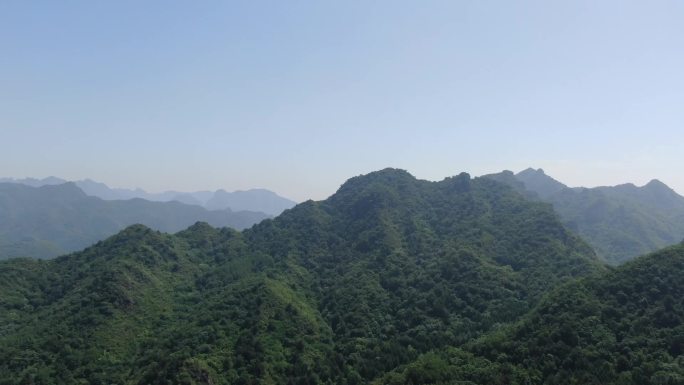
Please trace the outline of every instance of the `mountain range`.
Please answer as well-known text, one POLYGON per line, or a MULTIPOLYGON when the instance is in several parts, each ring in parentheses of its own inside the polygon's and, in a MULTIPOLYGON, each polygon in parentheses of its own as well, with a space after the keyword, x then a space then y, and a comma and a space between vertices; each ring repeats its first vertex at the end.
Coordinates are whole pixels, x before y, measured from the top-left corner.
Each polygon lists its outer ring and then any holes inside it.
POLYGON ((437 182, 419 181, 405 171, 388 169, 348 180, 332 197, 320 202, 309 201, 242 232, 200 223, 172 236, 137 225, 83 251, 45 262, 17 259, 0 264, 1 302, 0 383, 155 383, 249 384, 254 383, 366 383, 435 349, 460 345, 516 320, 535 307, 548 290, 571 279, 599 273, 605 269, 587 244, 564 228, 550 206, 529 201, 504 184, 463 174, 437 182))
MULTIPOLYGON (((253 189, 242 191, 226 192, 225 190, 188 192, 170 191, 159 193, 149 193, 141 189, 133 189, 111 188, 105 184, 88 179, 73 181, 85 194, 107 200, 125 200, 139 198, 151 201, 165 202, 176 201, 187 204, 201 206, 211 210, 220 210, 229 209, 235 211, 251 211, 260 212, 273 216, 279 215, 283 211, 294 206, 296 202, 282 197, 271 191, 264 189, 253 189)), ((34 187, 63 184, 69 181, 52 176, 43 179, 27 178, 18 179, 12 178, 0 178, 0 183, 12 183, 28 185, 34 187)))
POLYGON ((592 248, 571 230, 557 212, 511 173, 475 178, 464 173, 436 182, 419 180, 403 170, 387 169, 349 179, 327 200, 306 202, 240 232, 199 222, 173 235, 136 224, 79 252, 46 261, 22 258, 0 261, 0 385, 73 383, 96 384, 375 384, 379 385, 526 384, 684 384, 684 245, 673 246, 613 267, 600 260, 592 248))
POLYGON ((138 198, 126 200, 110 201, 87 195, 74 183, 55 184, 38 187, 14 183, 0 183, 0 255, 0 259, 24 256, 43 258, 49 258, 79 250, 114 234, 129 225, 141 223, 160 231, 173 232, 181 230, 198 221, 203 221, 218 227, 226 226, 238 229, 247 228, 270 216, 263 213, 247 211, 216 210, 210 211, 198 206, 184 204, 177 202, 152 202, 138 198))
POLYGON ((543 170, 530 168, 516 174, 509 171, 490 175, 486 177, 508 184, 529 198, 551 203, 566 226, 577 233, 593 247, 601 258, 611 264, 619 264, 638 256, 681 242, 684 238, 684 198, 660 181, 654 180, 643 186, 639 187, 632 184, 590 188, 577 187, 571 188, 545 174, 543 170))

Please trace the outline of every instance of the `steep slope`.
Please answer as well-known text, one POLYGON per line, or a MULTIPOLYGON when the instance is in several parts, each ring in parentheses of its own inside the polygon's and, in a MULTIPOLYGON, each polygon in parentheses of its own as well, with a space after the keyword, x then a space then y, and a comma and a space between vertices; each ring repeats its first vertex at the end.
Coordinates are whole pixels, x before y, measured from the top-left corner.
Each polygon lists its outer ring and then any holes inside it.
POLYGON ((171 237, 137 225, 80 253, 45 262, 14 260, 0 263, 0 282, 17 282, 0 287, 0 306, 4 306, 0 342, 0 384, 69 382, 145 384, 156 383, 248 384, 253 383, 364 384, 434 349, 461 345, 491 330, 514 321, 534 307, 546 291, 567 280, 603 271, 590 248, 562 226, 548 205, 528 201, 507 186, 484 178, 471 179, 466 173, 440 182, 419 181, 404 171, 389 169, 350 179, 329 200, 305 203, 240 233, 198 224, 171 237), (59 318, 60 328, 56 334, 48 323, 59 318))
POLYGON ((307 367, 323 356, 310 346, 326 340, 324 325, 291 288, 263 274, 254 273, 253 263, 245 260, 233 261, 230 254, 245 247, 240 234, 228 229, 216 230, 205 224, 198 224, 175 236, 157 233, 141 225, 131 226, 119 234, 80 253, 48 261, 11 260, 0 264, 1 281, 9 283, 0 286, 0 320, 3 326, 0 336, 0 383, 140 383, 234 383, 242 378, 275 376, 296 378, 301 375, 290 371, 311 372, 307 367), (211 279, 216 276, 217 258, 221 260, 222 272, 220 282, 211 279))
POLYGON ((633 258, 679 242, 684 238, 684 198, 661 182, 654 180, 642 187, 627 184, 610 187, 584 188, 567 188, 563 184, 544 174, 543 170, 528 169, 515 175, 513 180, 509 171, 487 176, 521 190, 520 181, 532 199, 540 199, 553 205, 565 224, 593 246, 600 258, 612 264, 619 264, 633 258))
POLYGON ((504 353, 511 362, 524 368, 542 383, 615 384, 684 384, 684 250, 684 246, 675 246, 628 263, 598 279, 590 279, 562 287, 553 293, 519 326, 507 334, 493 336, 478 344, 474 350, 495 358, 504 353))
POLYGON ((46 258, 80 249, 117 232, 126 226, 137 223, 141 223, 162 231, 172 232, 180 230, 197 221, 205 221, 215 226, 226 226, 242 229, 266 218, 265 214, 250 212, 211 211, 195 206, 186 205, 176 202, 161 203, 136 199, 124 201, 104 201, 97 198, 88 196, 72 183, 35 188, 19 184, 0 184, 0 259, 21 256, 29 256, 46 258))
POLYGON ((684 384, 684 272, 684 245, 672 247, 627 263, 605 274, 572 282, 558 288, 545 297, 538 307, 514 326, 501 329, 467 345, 465 350, 450 348, 425 354, 415 361, 384 376, 376 384, 404 384, 408 383, 441 384, 460 383, 515 384, 625 384, 684 384))

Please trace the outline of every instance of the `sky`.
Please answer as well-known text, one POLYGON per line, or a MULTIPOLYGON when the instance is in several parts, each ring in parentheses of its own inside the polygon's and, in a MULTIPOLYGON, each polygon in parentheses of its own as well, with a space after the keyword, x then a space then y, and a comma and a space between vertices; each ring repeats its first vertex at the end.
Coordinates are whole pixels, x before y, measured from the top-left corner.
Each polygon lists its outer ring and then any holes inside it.
POLYGON ((640 185, 657 178, 684 194, 684 22, 684 2, 678 0, 468 1, 143 1, 0 1, 0 176, 91 178, 115 187, 140 187, 150 191, 267 188, 296 200, 325 199, 348 178, 387 167, 404 168, 421 179, 438 180, 465 171, 475 176, 507 169, 517 171, 533 166, 571 186, 609 185, 630 182, 640 185))

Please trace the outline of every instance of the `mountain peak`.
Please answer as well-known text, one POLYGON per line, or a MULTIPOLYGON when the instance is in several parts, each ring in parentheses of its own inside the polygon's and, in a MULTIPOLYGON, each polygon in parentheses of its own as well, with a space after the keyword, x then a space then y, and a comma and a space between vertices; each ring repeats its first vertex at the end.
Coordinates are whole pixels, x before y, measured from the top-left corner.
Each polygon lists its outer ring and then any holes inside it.
POLYGON ((186 229, 176 233, 175 235, 188 241, 194 246, 199 246, 205 244, 208 240, 216 237, 221 234, 221 230, 217 229, 206 222, 199 221, 186 229))
POLYGON ((406 170, 397 168, 388 167, 383 169, 371 172, 367 174, 358 177, 365 178, 374 178, 378 177, 385 178, 406 178, 415 179, 415 177, 406 170))
POLYGON ((217 210, 230 209, 234 211, 256 211, 265 213, 273 216, 277 216, 285 210, 295 206, 296 202, 283 197, 267 189, 258 188, 243 191, 241 190, 229 192, 222 189, 216 191, 211 198, 206 201, 205 208, 212 210, 217 210))
POLYGON ((415 182, 416 178, 408 172, 406 170, 394 168, 386 168, 381 170, 375 171, 350 178, 342 184, 336 193, 336 195, 341 193, 343 194, 347 191, 360 191, 361 188, 365 188, 378 183, 387 186, 391 186, 395 187, 400 184, 415 182))
POLYGON ((544 170, 540 168, 538 169, 528 168, 515 175, 516 179, 524 183, 524 184, 527 189, 536 193, 542 198, 550 196, 566 188, 566 185, 545 174, 544 170))
POLYGON ((653 179, 650 181, 645 185, 644 186, 645 188, 663 190, 671 190, 669 186, 657 179, 653 179))
POLYGON ((73 182, 66 182, 61 184, 49 184, 43 185, 39 187, 33 187, 35 188, 54 195, 71 200, 79 200, 88 196, 73 182))
POLYGON ((128 226, 119 232, 118 234, 132 235, 133 234, 140 234, 142 235, 150 233, 154 231, 150 228, 149 227, 142 224, 134 224, 129 226, 128 226))
POLYGON ((183 233, 198 233, 213 232, 217 232, 217 229, 212 226, 206 222, 202 221, 198 221, 184 230, 176 234, 183 233))
POLYGON ((660 204, 667 204, 669 208, 672 204, 678 207, 684 207, 684 199, 675 191, 664 183, 657 179, 653 179, 641 188, 640 190, 649 195, 660 204))
POLYGON ((530 175, 534 174, 539 175, 546 175, 543 169, 541 168, 535 169, 531 167, 529 167, 519 172, 518 175, 530 175))
POLYGON ((142 224, 134 224, 126 227, 103 241, 106 244, 117 246, 138 244, 150 241, 154 244, 163 237, 162 233, 142 224))
POLYGON ((501 183, 505 184, 509 186, 519 193, 532 199, 537 199, 538 197, 536 193, 527 189, 522 181, 518 179, 512 171, 508 170, 505 170, 499 173, 483 175, 481 178, 489 179, 501 183))

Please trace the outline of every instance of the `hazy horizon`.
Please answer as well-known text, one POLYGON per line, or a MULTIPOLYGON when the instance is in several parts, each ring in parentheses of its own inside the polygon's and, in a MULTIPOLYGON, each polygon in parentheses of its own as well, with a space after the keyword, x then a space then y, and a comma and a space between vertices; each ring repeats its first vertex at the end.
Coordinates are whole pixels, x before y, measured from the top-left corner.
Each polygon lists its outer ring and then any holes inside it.
POLYGON ((538 1, 508 2, 395 1, 326 3, 314 2, 205 2, 186 7, 173 2, 59 3, 3 2, 0 6, 0 131, 3 141, 0 153, 0 176, 90 178, 113 187, 141 188, 150 192, 264 188, 298 201, 327 198, 349 177, 388 167, 404 168, 420 179, 437 180, 464 171, 476 176, 508 169, 543 168, 547 174, 570 186, 612 185, 630 182, 640 186, 655 178, 684 193, 684 180, 679 169, 684 160, 679 144, 684 142, 684 50, 684 3, 673 1, 581 1, 558 4, 538 1))
MULTIPOLYGON (((286 195, 276 190, 263 187, 251 187, 243 189, 233 189, 222 187, 214 188, 183 190, 175 188, 171 188, 160 190, 149 190, 139 186, 115 186, 98 179, 90 177, 73 179, 60 177, 55 175, 49 175, 41 177, 28 176, 24 177, 17 177, 0 175, 0 178, 6 178, 21 179, 28 178, 43 179, 51 177, 55 177, 71 181, 77 181, 89 179, 95 182, 102 183, 113 189, 119 188, 132 190, 141 189, 148 193, 154 194, 175 191, 180 193, 191 192, 224 190, 228 192, 243 191, 255 189, 266 189, 272 191, 285 198, 291 199, 299 203, 303 202, 309 199, 318 200, 322 200, 328 197, 334 193, 340 185, 350 178, 372 172, 381 170, 383 168, 375 170, 369 170, 361 174, 350 175, 349 177, 339 182, 339 185, 329 192, 322 196, 318 197, 310 197, 302 199, 298 199, 286 195)), ((675 190, 678 194, 682 195, 679 191, 667 182, 657 178, 652 178, 638 182, 630 181, 625 181, 613 183, 599 183, 591 185, 580 185, 569 183, 557 177, 545 169, 542 168, 545 174, 566 185, 571 188, 589 188, 607 186, 613 186, 623 184, 633 184, 640 187, 655 179, 659 180, 675 190)), ((405 170, 417 178, 433 181, 439 181, 445 178, 458 175, 462 172, 469 173, 473 178, 504 171, 511 171, 517 174, 525 169, 515 170, 503 169, 479 174, 474 174, 464 170, 447 175, 436 179, 424 178, 411 172, 411 170, 405 170)), ((530 168, 541 169, 537 167, 527 167, 530 168)), ((392 168, 390 165, 386 167, 392 168)))

